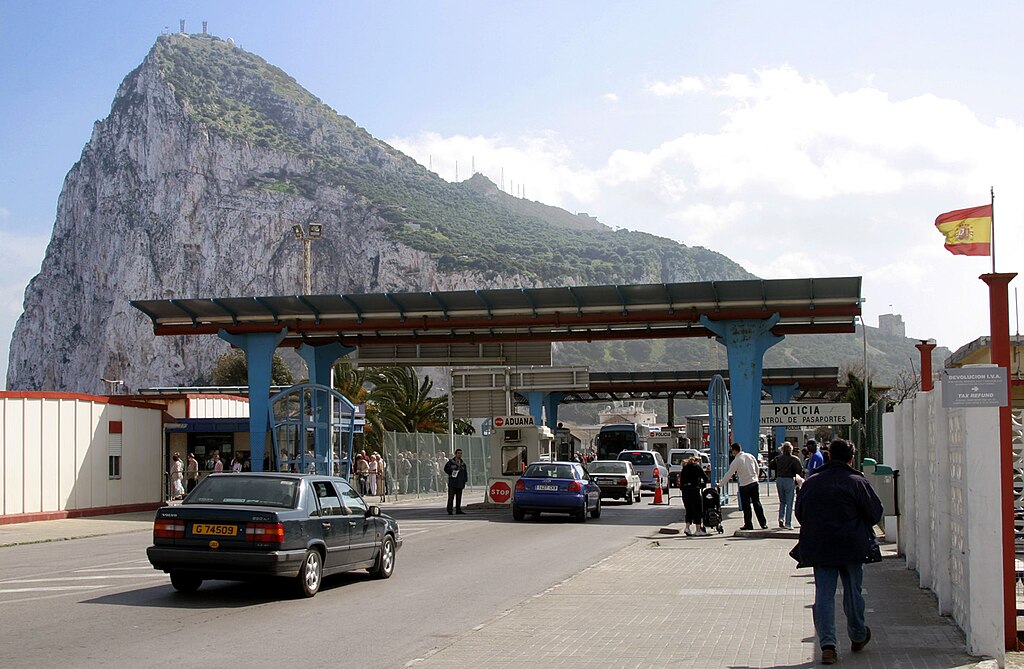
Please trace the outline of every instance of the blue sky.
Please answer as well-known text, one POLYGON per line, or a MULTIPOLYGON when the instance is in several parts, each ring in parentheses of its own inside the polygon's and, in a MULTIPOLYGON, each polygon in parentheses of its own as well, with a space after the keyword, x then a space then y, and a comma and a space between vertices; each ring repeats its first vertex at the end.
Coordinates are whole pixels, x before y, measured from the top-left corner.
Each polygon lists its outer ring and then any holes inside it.
POLYGON ((25 2, 0 0, 0 321, 0 373, 5 373, 9 338, 29 279, 37 272, 52 226, 62 181, 88 141, 94 122, 105 117, 118 84, 145 56, 157 35, 184 20, 192 33, 207 19, 211 31, 278 65, 331 107, 451 180, 468 178, 471 164, 511 191, 574 211, 588 211, 609 225, 651 232, 720 251, 764 277, 863 275, 867 323, 890 311, 903 314, 909 334, 955 348, 987 332, 987 293, 978 276, 990 270, 989 259, 954 257, 944 250, 932 220, 943 211, 987 203, 989 185, 996 188, 997 271, 1024 271, 1024 162, 1024 86, 1022 82, 1024 2, 995 1, 972 7, 962 2, 514 2, 25 2))

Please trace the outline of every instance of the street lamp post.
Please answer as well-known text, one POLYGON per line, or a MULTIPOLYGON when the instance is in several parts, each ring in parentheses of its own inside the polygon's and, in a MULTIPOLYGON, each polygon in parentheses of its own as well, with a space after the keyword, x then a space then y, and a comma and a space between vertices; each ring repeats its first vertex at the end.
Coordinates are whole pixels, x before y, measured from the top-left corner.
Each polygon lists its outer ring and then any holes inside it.
POLYGON ((304 289, 304 294, 309 296, 312 292, 312 270, 311 245, 313 240, 322 237, 322 225, 318 223, 310 223, 306 229, 300 224, 294 224, 292 230, 297 240, 303 242, 304 289))

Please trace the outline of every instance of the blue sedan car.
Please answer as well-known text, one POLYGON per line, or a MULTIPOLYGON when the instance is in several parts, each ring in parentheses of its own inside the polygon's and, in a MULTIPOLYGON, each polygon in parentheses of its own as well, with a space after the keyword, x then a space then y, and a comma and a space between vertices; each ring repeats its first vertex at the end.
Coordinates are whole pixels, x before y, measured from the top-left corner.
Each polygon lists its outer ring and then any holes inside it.
POLYGON ((528 466, 522 476, 516 483, 512 499, 512 511, 514 520, 523 520, 527 512, 537 517, 542 512, 569 514, 579 522, 585 522, 588 513, 596 520, 601 514, 600 486, 593 482, 580 464, 573 462, 535 462, 528 466))

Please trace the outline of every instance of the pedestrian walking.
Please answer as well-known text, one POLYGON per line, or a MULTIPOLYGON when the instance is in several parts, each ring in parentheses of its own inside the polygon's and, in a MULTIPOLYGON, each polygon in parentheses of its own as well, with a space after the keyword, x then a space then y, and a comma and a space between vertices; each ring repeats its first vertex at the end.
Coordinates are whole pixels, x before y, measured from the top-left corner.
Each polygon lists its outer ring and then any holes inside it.
POLYGON ((213 456, 213 460, 212 471, 215 473, 220 473, 224 471, 224 463, 220 458, 219 451, 214 451, 213 456))
POLYGON ((179 455, 180 454, 173 453, 170 472, 171 486, 171 499, 177 500, 183 498, 185 491, 182 483, 183 479, 184 466, 179 455))
POLYGON ((774 461, 774 467, 776 474, 776 485, 779 501, 779 513, 778 520, 780 528, 793 529, 792 519, 797 478, 803 475, 803 466, 799 458, 792 455, 792 444, 786 440, 781 447, 781 454, 777 455, 774 461))
POLYGON ((243 469, 243 458, 240 453, 236 453, 233 458, 231 464, 230 471, 233 473, 241 473, 243 469))
POLYGON ((824 464, 823 455, 818 451, 817 442, 813 439, 809 439, 807 442, 808 457, 806 461, 806 465, 807 477, 809 477, 820 467, 824 464))
POLYGON ((744 530, 753 530, 752 519, 752 508, 758 519, 761 529, 767 529, 767 521, 759 497, 759 465, 757 459, 752 455, 743 451, 739 443, 733 443, 730 448, 733 459, 727 471, 719 483, 722 488, 735 474, 739 482, 739 495, 744 517, 744 525, 739 529, 744 530))
POLYGON ((691 528, 692 523, 696 525, 695 536, 704 536, 708 534, 704 528, 703 517, 702 491, 709 480, 697 455, 688 459, 681 468, 679 478, 685 512, 685 524, 684 533, 688 536, 695 535, 691 528))
POLYGON ((369 468, 364 455, 360 453, 356 455, 354 470, 355 481, 357 482, 360 495, 367 495, 367 479, 369 468))
POLYGON ((814 567, 815 597, 812 612, 823 664, 834 664, 838 658, 835 622, 835 595, 838 578, 843 582, 843 606, 852 652, 861 652, 871 639, 871 631, 865 620, 865 604, 862 592, 863 564, 882 561, 873 527, 880 521, 883 511, 882 504, 864 476, 852 467, 855 449, 847 440, 837 439, 830 443, 830 460, 805 480, 796 502, 796 516, 801 525, 799 542, 794 552, 799 565, 814 567))
POLYGON ((198 482, 199 470, 199 464, 193 453, 189 453, 186 468, 186 493, 190 493, 194 489, 198 482))
POLYGON ((378 477, 378 462, 372 453, 366 458, 367 468, 367 489, 363 492, 368 496, 373 496, 377 495, 378 477))
POLYGON ((465 462, 462 457, 462 449, 456 449, 453 457, 445 463, 444 468, 448 487, 447 510, 449 515, 453 515, 453 501, 454 503, 454 513, 465 514, 461 507, 463 491, 468 479, 468 470, 465 462))

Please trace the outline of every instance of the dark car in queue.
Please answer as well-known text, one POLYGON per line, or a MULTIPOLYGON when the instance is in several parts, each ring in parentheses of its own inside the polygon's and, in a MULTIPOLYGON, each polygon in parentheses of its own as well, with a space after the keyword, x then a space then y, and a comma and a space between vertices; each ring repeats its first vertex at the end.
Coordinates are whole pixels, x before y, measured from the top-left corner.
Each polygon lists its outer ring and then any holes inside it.
POLYGON ((538 518, 542 512, 568 514, 580 522, 586 522, 588 512, 594 520, 601 516, 601 488, 592 481, 584 468, 577 462, 534 462, 527 466, 523 474, 516 482, 511 501, 512 512, 514 520, 523 520, 528 512, 538 518))
POLYGON ((228 473, 208 475, 179 505, 158 509, 153 526, 153 545, 146 550, 152 566, 169 574, 172 586, 180 592, 195 592, 205 580, 251 581, 273 577, 291 580, 296 594, 310 598, 319 591, 323 576, 364 568, 377 578, 390 578, 395 567, 396 554, 403 541, 396 521, 368 504, 344 479, 324 475, 276 473, 228 473))

